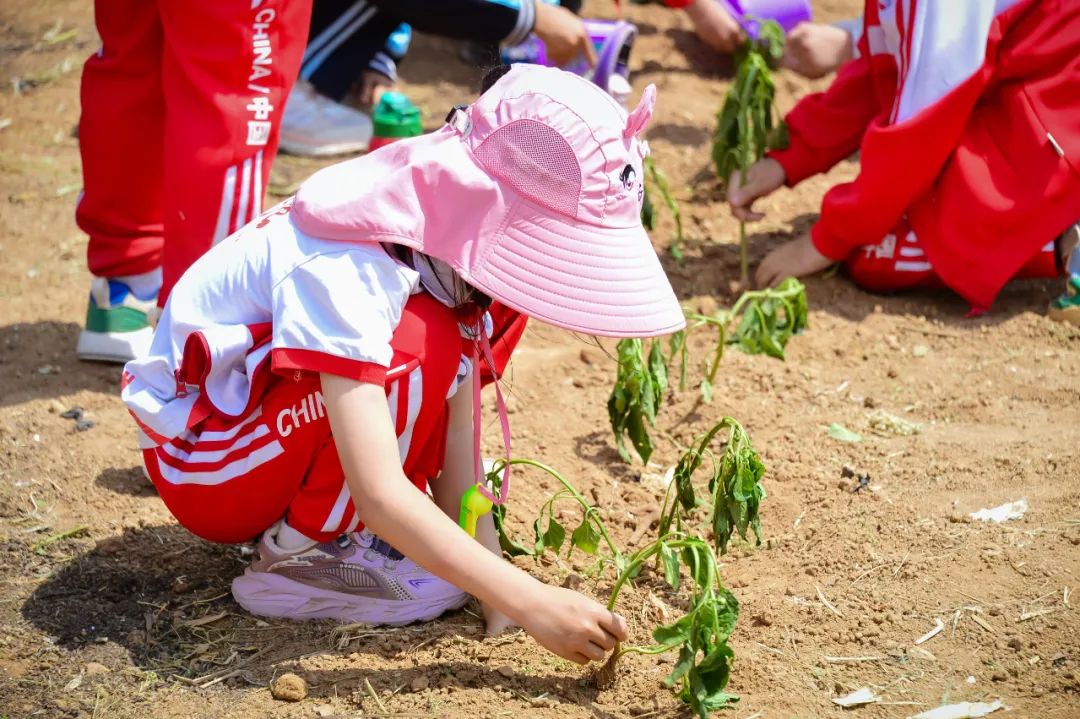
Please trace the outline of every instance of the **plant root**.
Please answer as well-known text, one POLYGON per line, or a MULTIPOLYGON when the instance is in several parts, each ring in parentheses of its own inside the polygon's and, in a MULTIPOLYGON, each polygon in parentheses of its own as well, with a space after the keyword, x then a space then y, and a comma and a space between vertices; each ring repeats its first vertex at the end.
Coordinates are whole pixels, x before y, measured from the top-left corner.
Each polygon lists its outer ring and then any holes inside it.
POLYGON ((618 659, 620 655, 620 645, 617 643, 615 647, 607 661, 594 672, 593 681, 596 687, 601 690, 605 690, 614 686, 616 682, 618 673, 618 659))

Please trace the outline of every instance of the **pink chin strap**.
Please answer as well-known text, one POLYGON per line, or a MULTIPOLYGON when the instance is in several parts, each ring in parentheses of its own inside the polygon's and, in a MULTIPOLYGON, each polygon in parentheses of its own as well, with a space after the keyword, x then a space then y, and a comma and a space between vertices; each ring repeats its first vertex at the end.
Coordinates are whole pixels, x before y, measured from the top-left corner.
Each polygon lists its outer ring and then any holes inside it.
POLYGON ((498 495, 491 492, 480 478, 484 476, 480 447, 481 429, 481 396, 480 365, 479 361, 481 354, 495 376, 496 372, 485 321, 481 318, 479 322, 479 340, 474 342, 473 363, 473 441, 474 473, 477 478, 477 490, 496 506, 503 504, 509 496, 510 482, 510 429, 505 404, 498 377, 494 381, 496 393, 498 413, 501 425, 505 456, 507 463, 504 467, 498 495))

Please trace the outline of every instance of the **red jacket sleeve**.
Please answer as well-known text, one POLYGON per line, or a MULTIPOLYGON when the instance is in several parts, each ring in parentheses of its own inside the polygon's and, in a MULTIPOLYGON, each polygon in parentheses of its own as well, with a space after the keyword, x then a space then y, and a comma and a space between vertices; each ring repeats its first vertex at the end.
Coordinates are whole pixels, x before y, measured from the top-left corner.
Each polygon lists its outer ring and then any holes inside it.
POLYGON ((864 132, 874 117, 882 112, 871 82, 871 63, 864 39, 860 41, 861 55, 843 66, 830 86, 825 92, 808 95, 785 117, 791 142, 787 149, 772 151, 769 155, 784 167, 787 185, 792 186, 815 174, 827 171, 857 150, 864 132))
MULTIPOLYGON (((852 181, 835 186, 824 197, 819 221, 812 230, 812 240, 819 253, 840 261, 861 245, 876 244, 896 226, 913 202, 929 190, 956 149, 975 104, 993 76, 996 51, 1004 30, 996 19, 986 18, 980 27, 975 9, 967 5, 968 35, 959 42, 950 42, 947 33, 934 33, 956 9, 948 3, 916 2, 912 23, 916 35, 906 41, 918 48, 897 84, 895 107, 875 117, 862 138, 859 175, 852 181)), ((977 0, 977 5, 993 8, 991 0, 977 0)))

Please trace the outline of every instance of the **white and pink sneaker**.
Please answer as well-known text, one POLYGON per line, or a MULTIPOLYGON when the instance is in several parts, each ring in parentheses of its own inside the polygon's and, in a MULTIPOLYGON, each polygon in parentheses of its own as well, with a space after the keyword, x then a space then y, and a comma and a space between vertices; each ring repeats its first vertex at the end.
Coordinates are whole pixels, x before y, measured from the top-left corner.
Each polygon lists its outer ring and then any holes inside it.
POLYGON ((256 615, 300 620, 327 619, 376 625, 398 625, 431 620, 452 609, 461 608, 469 599, 469 595, 420 567, 379 538, 367 531, 345 535, 332 542, 315 543, 298 550, 286 550, 276 543, 277 525, 263 534, 251 565, 232 585, 233 596, 242 607, 256 615))

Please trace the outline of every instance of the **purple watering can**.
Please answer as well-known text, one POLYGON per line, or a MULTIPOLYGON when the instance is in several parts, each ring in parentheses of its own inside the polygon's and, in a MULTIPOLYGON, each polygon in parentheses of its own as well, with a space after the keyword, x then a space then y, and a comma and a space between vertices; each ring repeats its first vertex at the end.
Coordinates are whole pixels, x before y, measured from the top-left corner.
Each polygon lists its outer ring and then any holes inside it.
MULTIPOLYGON (((587 20, 583 23, 596 51, 597 63, 596 68, 590 68, 583 58, 575 60, 562 68, 591 80, 624 105, 629 92, 629 58, 637 32, 637 27, 627 21, 587 20)), ((535 36, 530 36, 527 40, 516 46, 502 50, 502 60, 507 63, 523 62, 550 65, 543 42, 535 36)))
POLYGON ((736 19, 750 38, 757 39, 760 31, 760 20, 775 20, 787 33, 801 22, 810 21, 812 14, 809 0, 717 0, 724 9, 736 19))

